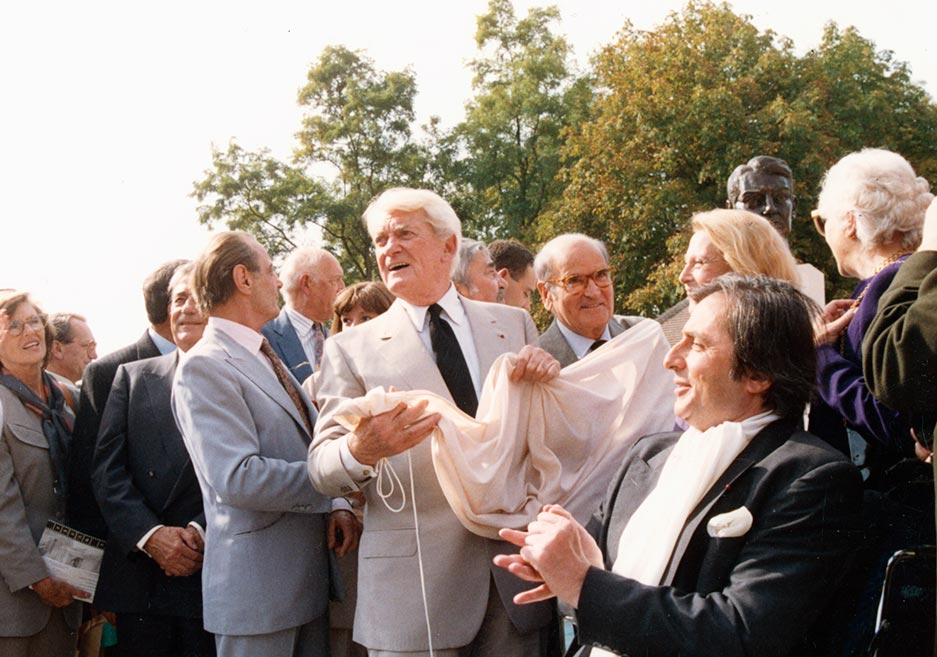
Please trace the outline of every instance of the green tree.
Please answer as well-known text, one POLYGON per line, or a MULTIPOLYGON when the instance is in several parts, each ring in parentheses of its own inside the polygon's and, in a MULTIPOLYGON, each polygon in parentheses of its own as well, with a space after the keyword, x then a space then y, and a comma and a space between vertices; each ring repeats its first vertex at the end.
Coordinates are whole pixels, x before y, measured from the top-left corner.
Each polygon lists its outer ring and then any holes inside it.
POLYGON ((257 153, 246 151, 232 139, 226 151, 212 148, 212 168, 206 171, 203 179, 194 183, 193 195, 201 204, 197 210, 199 221, 209 226, 223 220, 230 229, 249 231, 255 235, 271 255, 280 255, 296 247, 295 237, 297 232, 311 222, 324 225, 325 216, 321 213, 328 203, 328 192, 323 184, 306 176, 302 170, 284 163, 271 156, 268 149, 262 149, 257 153))
POLYGON ((265 150, 255 153, 245 152, 232 141, 227 152, 213 151, 212 163, 203 180, 195 182, 193 195, 204 204, 199 207, 199 220, 209 225, 222 220, 231 228, 240 228, 256 234, 275 256, 293 247, 296 231, 314 223, 321 229, 325 242, 333 248, 352 279, 373 279, 377 274, 371 242, 360 219, 369 201, 384 188, 397 185, 421 185, 426 177, 428 152, 426 145, 413 140, 411 129, 416 83, 413 71, 384 72, 377 69, 374 62, 361 53, 338 46, 326 47, 308 72, 306 84, 299 91, 298 102, 305 110, 292 166, 278 161, 265 150))
POLYGON ((529 229, 550 202, 558 197, 561 187, 556 175, 559 168, 563 129, 583 118, 591 100, 591 89, 587 79, 574 77, 571 49, 565 39, 553 31, 561 16, 555 7, 531 8, 525 18, 518 19, 509 0, 490 0, 487 13, 478 17, 475 37, 480 56, 468 63, 473 73, 473 96, 466 104, 466 118, 448 135, 437 141, 442 154, 446 155, 443 178, 452 182, 455 204, 466 222, 466 230, 484 237, 531 237, 529 229))
POLYGON ((791 241, 794 254, 823 268, 841 290, 827 247, 812 229, 808 219, 822 172, 838 158, 864 145, 893 147, 906 155, 924 176, 931 165, 924 160, 925 144, 933 144, 934 105, 923 91, 910 82, 906 66, 893 61, 889 53, 879 53, 854 31, 828 27, 821 47, 798 59, 789 40, 756 28, 748 17, 734 14, 728 5, 691 1, 682 12, 671 14, 657 29, 643 33, 627 22, 615 40, 596 57, 594 75, 599 93, 590 119, 575 127, 563 151, 570 161, 562 172, 566 187, 560 204, 546 216, 539 229, 542 239, 561 231, 578 230, 606 240, 617 267, 619 307, 655 315, 683 296, 675 278, 688 236, 684 233, 691 213, 725 205, 725 183, 733 168, 760 153, 782 157, 793 167, 801 217, 795 224, 791 241), (904 115, 881 120, 874 117, 896 113, 904 115))

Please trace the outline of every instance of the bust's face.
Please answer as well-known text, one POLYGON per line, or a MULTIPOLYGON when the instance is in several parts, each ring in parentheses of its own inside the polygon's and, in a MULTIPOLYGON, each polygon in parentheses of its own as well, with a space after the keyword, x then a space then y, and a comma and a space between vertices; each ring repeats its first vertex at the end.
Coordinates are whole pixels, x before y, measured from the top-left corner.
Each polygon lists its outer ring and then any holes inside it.
POLYGON ((791 179, 785 176, 766 173, 758 169, 744 174, 739 179, 739 192, 734 207, 738 209, 747 210, 760 215, 771 222, 785 240, 789 238, 794 204, 791 179))

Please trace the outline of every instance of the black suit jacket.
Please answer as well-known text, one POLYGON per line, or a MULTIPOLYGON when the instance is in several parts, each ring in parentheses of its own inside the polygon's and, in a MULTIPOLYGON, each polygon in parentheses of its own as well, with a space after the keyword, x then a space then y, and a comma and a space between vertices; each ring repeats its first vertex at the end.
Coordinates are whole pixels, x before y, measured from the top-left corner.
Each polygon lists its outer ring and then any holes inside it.
POLYGON ((82 531, 102 538, 106 537, 107 530, 91 488, 91 463, 102 414, 118 367, 122 364, 161 355, 147 331, 136 342, 91 362, 84 370, 79 405, 70 457, 67 513, 70 525, 82 531))
POLYGON ((182 438, 174 420, 171 407, 171 391, 178 355, 171 354, 122 365, 118 369, 103 415, 93 462, 92 479, 93 489, 109 531, 95 602, 96 606, 108 610, 129 613, 151 612, 190 617, 201 617, 201 572, 185 577, 167 577, 155 561, 135 547, 140 539, 156 525, 183 526, 194 521, 204 528, 205 519, 200 488, 182 438))
POLYGON ((606 570, 590 568, 581 591, 577 616, 580 641, 634 656, 712 655, 722 657, 749 655, 816 655, 810 629, 823 623, 822 614, 844 577, 852 544, 857 538, 863 486, 858 470, 837 451, 814 436, 799 430, 793 421, 778 421, 763 429, 738 456, 688 517, 660 586, 648 586, 610 572, 624 526, 656 484, 662 468, 680 434, 660 434, 643 438, 634 446, 610 488, 605 504, 589 526, 607 558, 606 570), (713 538, 706 532, 709 518, 746 506, 754 518, 753 527, 741 537, 713 538))

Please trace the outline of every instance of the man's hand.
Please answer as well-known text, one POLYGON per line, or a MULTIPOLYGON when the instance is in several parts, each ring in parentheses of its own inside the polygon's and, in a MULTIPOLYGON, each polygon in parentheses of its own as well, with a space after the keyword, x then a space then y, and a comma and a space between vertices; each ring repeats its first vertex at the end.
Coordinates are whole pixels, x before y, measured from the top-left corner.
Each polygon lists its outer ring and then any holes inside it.
POLYGON ((72 603, 75 598, 82 597, 89 598, 89 594, 63 581, 51 577, 47 577, 36 582, 31 585, 32 590, 39 596, 42 602, 48 606, 57 608, 66 606, 72 603))
POLYGON ((567 511, 558 505, 546 505, 535 521, 530 524, 526 532, 503 528, 499 533, 502 538, 521 548, 519 555, 497 555, 493 562, 526 581, 541 582, 541 586, 515 595, 514 602, 520 604, 535 602, 555 596, 572 606, 577 607, 582 584, 590 566, 603 567, 601 550, 582 525, 577 522, 567 511))
POLYGON ((856 302, 852 299, 837 299, 828 303, 824 309, 814 329, 816 345, 831 344, 836 341, 852 320, 856 311, 852 306, 856 302))
POLYGON ((363 526, 352 511, 345 509, 338 509, 329 514, 327 530, 327 541, 328 549, 334 550, 337 556, 341 557, 357 548, 363 526))
POLYGON ((917 251, 937 251, 937 198, 935 198, 930 205, 926 213, 923 228, 923 234, 921 243, 917 251))
POLYGON ((193 534, 198 535, 194 527, 176 527, 164 526, 156 530, 149 538, 144 546, 145 552, 152 557, 168 576, 186 576, 194 574, 202 566, 202 553, 197 549, 201 544, 201 537, 193 538, 193 534))
POLYGON ((526 381, 532 383, 546 383, 558 376, 561 369, 560 363, 552 356, 542 349, 529 345, 525 345, 518 354, 518 359, 509 377, 512 382, 526 381))
POLYGON ((420 419, 425 411, 428 402, 424 400, 409 406, 403 401, 390 410, 380 414, 362 419, 353 433, 349 436, 348 447, 353 457, 360 463, 373 466, 381 459, 403 452, 426 439, 436 426, 440 418, 439 413, 432 413, 420 419))

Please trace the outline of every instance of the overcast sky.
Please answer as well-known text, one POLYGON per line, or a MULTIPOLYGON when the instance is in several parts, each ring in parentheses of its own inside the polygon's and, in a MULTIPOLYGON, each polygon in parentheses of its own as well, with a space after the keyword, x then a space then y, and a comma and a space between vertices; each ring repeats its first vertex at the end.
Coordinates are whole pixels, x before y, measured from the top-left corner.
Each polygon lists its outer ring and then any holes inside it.
MULTIPOLYGON (((246 149, 269 147, 278 158, 290 157, 301 114, 294 100, 309 67, 327 44, 365 50, 384 71, 413 66, 419 87, 417 110, 420 122, 439 114, 447 127, 458 121, 471 90, 465 62, 475 55, 475 17, 486 10, 486 0, 362 0, 289 2, 199 1, 157 3, 40 1, 7 3, 0 10, 0 188, 3 204, 0 286, 30 289, 46 310, 85 313, 103 353, 135 340, 146 324, 139 286, 146 274, 166 259, 195 256, 207 241, 208 231, 197 223, 191 185, 209 165, 211 144, 224 147, 232 136, 246 149)), ((826 21, 856 26, 861 33, 911 65, 913 77, 934 95, 937 84, 937 58, 932 47, 937 3, 903 0, 888 2, 762 2, 748 0, 731 3, 736 11, 752 15, 756 26, 790 37, 800 53, 818 45, 826 21)), ((640 29, 651 29, 684 3, 675 1, 561 0, 562 26, 583 68, 596 50, 610 41, 628 18, 640 29)), ((518 14, 547 2, 515 1, 518 14)))

